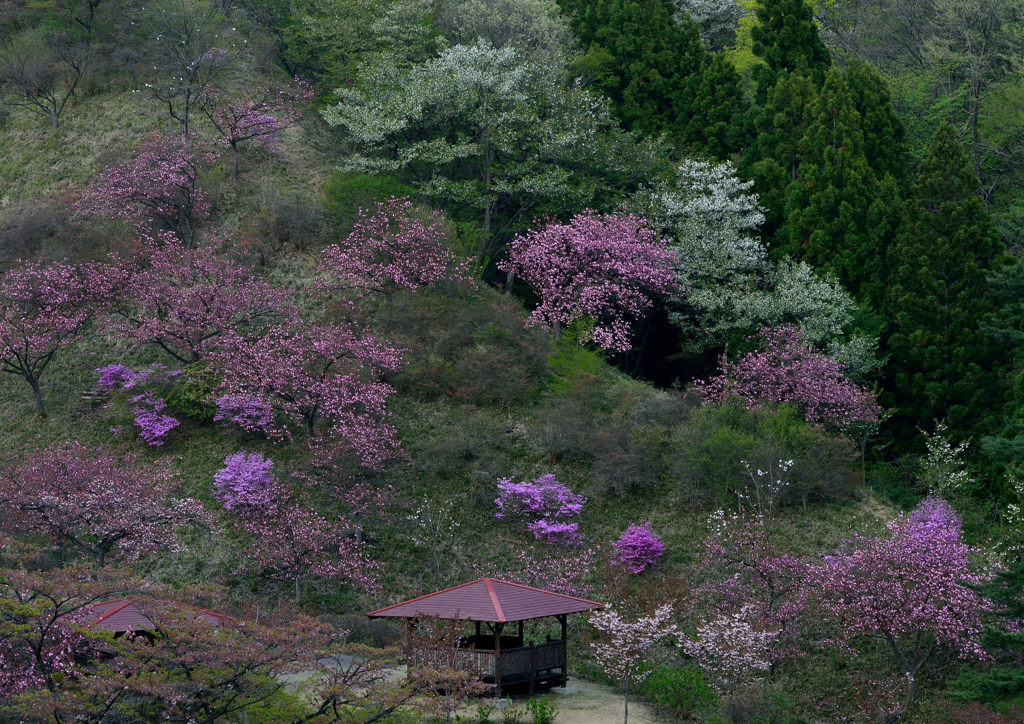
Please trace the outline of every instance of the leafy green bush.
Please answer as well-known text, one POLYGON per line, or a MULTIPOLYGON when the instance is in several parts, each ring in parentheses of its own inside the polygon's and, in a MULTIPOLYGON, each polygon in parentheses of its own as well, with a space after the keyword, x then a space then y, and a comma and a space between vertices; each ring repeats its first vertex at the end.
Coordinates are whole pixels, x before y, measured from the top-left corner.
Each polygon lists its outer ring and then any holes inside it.
POLYGON ((211 422, 217 410, 212 397, 218 380, 214 372, 202 361, 184 367, 180 378, 168 394, 166 401, 174 410, 182 415, 198 422, 211 422))
POLYGON ((526 707, 532 716, 533 724, 552 724, 557 716, 557 707, 549 698, 532 698, 526 701, 526 707))
POLYGON ((655 706, 668 712, 675 717, 681 719, 689 717, 697 710, 713 702, 716 698, 714 691, 706 681, 698 668, 694 666, 679 666, 663 665, 651 671, 641 685, 640 695, 655 706))

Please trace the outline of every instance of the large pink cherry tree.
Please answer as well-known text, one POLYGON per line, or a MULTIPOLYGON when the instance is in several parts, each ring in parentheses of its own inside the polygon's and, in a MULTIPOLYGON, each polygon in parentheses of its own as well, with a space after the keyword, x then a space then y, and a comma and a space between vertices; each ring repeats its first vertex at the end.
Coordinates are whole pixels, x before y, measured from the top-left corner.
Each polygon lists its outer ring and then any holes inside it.
POLYGON ((553 326, 557 332, 561 326, 586 318, 594 322, 587 337, 603 349, 625 351, 630 348, 631 323, 642 316, 652 305, 652 298, 676 288, 677 257, 643 218, 633 215, 613 215, 587 211, 564 223, 553 222, 518 236, 510 242, 508 259, 498 264, 498 268, 522 278, 534 288, 541 302, 530 315, 535 322, 553 326))
POLYGON ((944 647, 965 659, 986 657, 980 642, 983 612, 993 609, 991 603, 980 595, 974 587, 990 578, 971 564, 972 549, 962 541, 960 520, 950 505, 942 499, 928 498, 908 515, 902 515, 890 524, 886 533, 876 538, 856 537, 813 569, 810 591, 824 613, 846 638, 869 637, 883 641, 907 680, 907 705, 915 704, 922 668, 937 648, 944 647))
POLYGON ((205 358, 219 344, 226 333, 249 334, 270 321, 281 318, 287 311, 288 293, 273 287, 243 264, 209 245, 186 248, 176 244, 162 244, 146 238, 133 258, 127 261, 115 260, 107 271, 116 281, 116 292, 109 296, 108 306, 114 316, 116 334, 137 343, 155 345, 182 364, 190 364, 205 358))
POLYGON ((130 558, 156 550, 181 550, 178 529, 197 524, 210 527, 213 521, 200 502, 191 498, 175 496, 175 475, 168 462, 143 466, 135 455, 121 456, 102 448, 92 448, 77 441, 35 451, 0 471, 0 498, 4 505, 3 527, 13 533, 34 533, 47 537, 60 552, 70 547, 92 558, 101 568, 115 551, 130 558))
POLYGON ((400 289, 410 289, 447 280, 467 284, 473 281, 466 262, 457 258, 445 243, 450 231, 441 212, 417 209, 408 198, 394 198, 377 204, 372 213, 360 209, 359 219, 346 239, 325 249, 321 258, 322 286, 356 294, 379 293, 385 294, 400 289))
POLYGON ((94 267, 87 265, 75 266, 63 263, 46 264, 23 262, 0 277, 0 363, 4 372, 23 378, 32 389, 35 405, 40 415, 46 414, 40 379, 58 351, 80 338, 95 311, 96 289, 94 267))
POLYGON ((373 467, 394 453, 397 443, 394 429, 387 421, 386 401, 394 390, 379 378, 380 372, 398 369, 402 359, 397 350, 353 324, 318 324, 291 318, 270 327, 261 334, 248 337, 233 332, 225 336, 225 343, 210 357, 222 375, 222 391, 226 397, 249 400, 252 405, 264 405, 276 414, 262 430, 272 438, 290 438, 297 428, 304 431, 308 442, 316 447, 328 447, 353 457, 361 464, 373 467))

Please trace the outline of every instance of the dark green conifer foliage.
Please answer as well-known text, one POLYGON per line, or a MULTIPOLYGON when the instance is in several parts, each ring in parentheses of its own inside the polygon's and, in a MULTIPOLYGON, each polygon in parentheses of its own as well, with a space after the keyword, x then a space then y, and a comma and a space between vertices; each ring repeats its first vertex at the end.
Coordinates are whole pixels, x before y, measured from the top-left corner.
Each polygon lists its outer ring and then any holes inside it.
POLYGON ((769 91, 776 83, 780 72, 798 70, 808 75, 818 88, 823 83, 825 72, 831 64, 829 52, 821 39, 814 21, 812 7, 804 0, 763 0, 756 12, 758 23, 752 30, 753 52, 764 60, 765 64, 756 70, 757 89, 756 94, 758 103, 763 103, 769 91))
POLYGON ((741 79, 731 60, 723 55, 707 53, 696 94, 694 106, 696 110, 691 116, 686 131, 686 138, 706 154, 721 160, 726 160, 743 149, 750 142, 745 128, 746 106, 741 88, 741 79))
POLYGON ((1024 621, 1024 559, 1018 554, 1017 558, 1008 568, 997 573, 993 581, 980 589, 981 593, 994 602, 1000 610, 1002 620, 999 625, 987 629, 983 636, 983 645, 999 664, 989 670, 964 672, 955 683, 955 697, 989 703, 1018 699, 1024 694, 1024 630, 1007 630, 1007 623, 1024 621))
POLYGON ((994 371, 1000 354, 983 324, 993 305, 987 278, 1001 246, 979 194, 979 184, 969 160, 953 128, 945 123, 936 133, 911 190, 904 219, 889 254, 890 282, 887 308, 890 324, 886 345, 889 406, 895 408, 890 430, 897 440, 912 441, 916 427, 930 428, 934 420, 945 420, 952 429, 981 438, 990 428, 983 424, 992 402, 1001 398, 994 371))
MULTIPOLYGON (((776 249, 817 268, 832 272, 855 296, 862 298, 880 273, 889 234, 884 229, 870 228, 867 222, 886 220, 885 208, 898 203, 898 196, 885 198, 880 195, 881 180, 868 163, 863 120, 856 107, 855 97, 841 70, 832 67, 828 72, 817 101, 814 120, 803 139, 803 155, 797 178, 790 186, 786 201, 786 220, 778 238, 776 249)), ((895 183, 886 182, 888 194, 895 193, 895 183)))
MULTIPOLYGON (((611 98, 616 115, 627 129, 653 134, 664 132, 683 142, 702 141, 704 133, 693 136, 690 131, 691 119, 705 113, 696 103, 707 54, 701 43, 697 26, 688 18, 680 24, 673 20, 671 8, 666 0, 561 0, 561 7, 573 17, 573 25, 587 54, 586 64, 594 75, 594 86, 611 98)), ((704 93, 707 98, 716 95, 709 90, 704 93)))
POLYGON ((899 181, 905 176, 907 164, 906 131, 892 103, 890 91, 886 82, 873 68, 862 62, 856 61, 843 70, 843 76, 852 96, 854 107, 860 115, 862 132, 864 139, 864 153, 868 164, 879 177, 889 174, 899 181))
POLYGON ((771 247, 776 233, 782 223, 789 187, 797 179, 804 154, 803 140, 814 118, 817 94, 813 84, 805 73, 782 71, 777 82, 769 91, 763 106, 753 111, 755 138, 745 157, 745 167, 749 176, 755 180, 755 189, 765 210, 766 219, 761 232, 771 247))

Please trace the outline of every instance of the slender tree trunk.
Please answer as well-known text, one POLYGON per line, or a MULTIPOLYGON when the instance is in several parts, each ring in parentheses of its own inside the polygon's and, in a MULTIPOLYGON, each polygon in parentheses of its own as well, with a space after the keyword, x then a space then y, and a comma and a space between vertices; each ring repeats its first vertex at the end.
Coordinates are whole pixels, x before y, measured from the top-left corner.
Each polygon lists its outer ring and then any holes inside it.
POLYGON ((295 601, 296 605, 300 605, 302 597, 302 581, 300 576, 296 576, 294 581, 294 585, 295 601))
POLYGON ((624 724, 628 724, 629 711, 628 706, 629 699, 628 696, 628 688, 624 692, 624 724))
POLYGON ((46 416, 44 401, 37 378, 33 376, 28 376, 26 377, 33 391, 35 406, 40 416, 46 416))

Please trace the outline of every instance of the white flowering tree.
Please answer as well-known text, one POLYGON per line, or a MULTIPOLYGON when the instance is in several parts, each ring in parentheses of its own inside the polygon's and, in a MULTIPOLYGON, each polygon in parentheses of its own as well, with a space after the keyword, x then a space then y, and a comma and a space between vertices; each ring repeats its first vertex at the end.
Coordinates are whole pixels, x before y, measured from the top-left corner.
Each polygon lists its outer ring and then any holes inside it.
POLYGON ((669 311, 669 320, 683 331, 687 352, 696 353, 728 345, 729 339, 768 327, 795 325, 802 331, 807 342, 843 363, 851 379, 862 381, 878 369, 875 340, 851 332, 856 302, 834 277, 818 275, 808 264, 783 259, 773 263, 757 233, 764 216, 751 182, 739 179, 733 164, 686 160, 678 166, 673 180, 639 191, 627 205, 630 210, 643 215, 669 239, 669 245, 682 260, 678 272, 681 291, 669 311))
POLYGON ((949 437, 948 427, 943 422, 937 422, 933 433, 925 437, 927 453, 921 463, 919 475, 920 481, 927 486, 929 494, 949 499, 968 492, 973 480, 966 468, 964 457, 969 445, 966 441, 954 447, 949 437))
POLYGON ((624 694, 624 724, 628 724, 629 709, 628 704, 630 695, 648 675, 650 671, 646 664, 652 651, 666 639, 679 640, 681 632, 673 621, 674 611, 670 603, 657 608, 652 615, 638 618, 634 623, 624 618, 611 607, 591 614, 589 621, 602 636, 599 640, 590 644, 592 652, 606 673, 618 683, 624 694))
POLYGON ((559 68, 544 68, 527 60, 513 47, 494 48, 486 39, 471 45, 455 45, 424 62, 402 67, 385 60, 364 70, 354 87, 337 89, 338 103, 323 112, 327 123, 342 130, 353 145, 353 153, 345 163, 348 170, 375 173, 401 173, 420 191, 460 216, 478 219, 486 234, 507 232, 549 209, 582 208, 592 201, 604 176, 636 182, 655 162, 652 146, 624 134, 610 114, 607 101, 566 82, 559 68))
POLYGON ((574 51, 577 44, 567 19, 554 0, 448 0, 438 5, 434 20, 438 29, 451 44, 472 43, 481 37, 497 48, 514 47, 528 60, 543 65, 560 65, 574 51))
POLYGON ((771 649, 778 641, 780 629, 773 630, 758 624, 758 613, 754 604, 746 604, 735 612, 712 611, 708 618, 696 626, 696 639, 683 642, 684 651, 695 660, 702 669, 711 674, 719 690, 729 690, 768 673, 771 668, 771 649))

